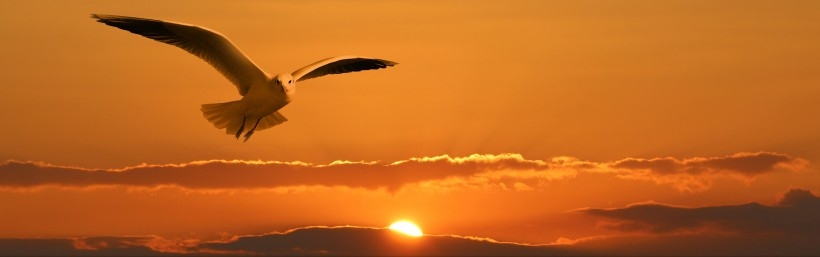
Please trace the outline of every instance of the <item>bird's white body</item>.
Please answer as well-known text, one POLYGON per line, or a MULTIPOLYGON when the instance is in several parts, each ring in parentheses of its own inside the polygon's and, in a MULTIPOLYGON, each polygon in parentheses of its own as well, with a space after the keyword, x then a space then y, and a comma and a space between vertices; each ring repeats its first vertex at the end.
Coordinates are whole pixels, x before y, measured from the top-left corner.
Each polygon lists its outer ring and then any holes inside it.
POLYGON ((257 130, 265 129, 288 121, 278 111, 294 99, 296 92, 296 82, 327 75, 390 67, 397 64, 391 61, 355 56, 342 56, 325 59, 299 69, 291 74, 281 74, 271 77, 260 69, 224 36, 214 31, 192 25, 149 19, 122 16, 93 14, 92 18, 107 25, 115 27, 181 48, 206 61, 219 71, 237 87, 242 98, 231 102, 202 105, 203 116, 217 128, 226 130, 226 133, 235 135, 237 139, 245 131, 245 142, 257 130))
POLYGON ((295 82, 287 83, 288 80, 284 77, 292 77, 289 75, 278 75, 273 78, 265 86, 252 86, 247 93, 240 101, 246 110, 245 115, 251 118, 257 118, 266 116, 284 107, 294 99, 296 92, 295 82))
POLYGON ((206 114, 206 118, 214 123, 220 129, 225 128, 228 134, 236 133, 239 128, 250 128, 254 127, 258 130, 265 129, 279 124, 288 120, 276 112, 288 104, 294 99, 296 92, 296 83, 292 82, 292 76, 288 74, 281 74, 272 78, 266 84, 257 86, 251 86, 246 94, 238 101, 220 104, 210 105, 209 104, 203 105, 203 111, 205 114, 207 106, 214 106, 225 105, 223 110, 217 113, 218 116, 211 118, 206 114), (222 126, 216 122, 223 117, 229 118, 229 122, 222 126), (232 125, 229 117, 244 117, 244 122, 240 121, 239 118, 234 118, 232 125), (262 120, 263 118, 271 116, 269 119, 262 120))

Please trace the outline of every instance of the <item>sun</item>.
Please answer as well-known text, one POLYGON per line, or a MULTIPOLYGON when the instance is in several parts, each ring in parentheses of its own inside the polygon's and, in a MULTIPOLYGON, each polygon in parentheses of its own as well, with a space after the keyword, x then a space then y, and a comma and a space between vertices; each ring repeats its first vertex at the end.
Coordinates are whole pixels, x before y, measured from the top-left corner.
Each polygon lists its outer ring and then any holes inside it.
POLYGON ((393 223, 389 226, 389 229, 405 234, 409 236, 416 237, 421 237, 423 234, 420 228, 412 222, 404 220, 400 220, 393 223))

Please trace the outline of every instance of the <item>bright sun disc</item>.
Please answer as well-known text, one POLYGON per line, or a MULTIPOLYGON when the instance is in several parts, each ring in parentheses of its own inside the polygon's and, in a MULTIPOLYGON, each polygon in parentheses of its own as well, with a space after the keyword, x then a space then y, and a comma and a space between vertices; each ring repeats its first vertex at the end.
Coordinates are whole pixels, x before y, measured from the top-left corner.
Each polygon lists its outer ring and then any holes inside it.
POLYGON ((402 220, 403 221, 399 221, 392 223, 389 227, 389 229, 411 236, 415 237, 419 237, 423 235, 423 234, 421 230, 418 226, 411 222, 402 220))

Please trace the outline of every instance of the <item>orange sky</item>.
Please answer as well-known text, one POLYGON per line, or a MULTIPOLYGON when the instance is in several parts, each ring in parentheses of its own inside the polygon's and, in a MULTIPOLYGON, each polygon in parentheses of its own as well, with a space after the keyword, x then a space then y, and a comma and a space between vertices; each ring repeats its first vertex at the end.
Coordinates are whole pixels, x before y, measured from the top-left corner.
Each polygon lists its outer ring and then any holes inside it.
MULTIPOLYGON (((224 249, 202 243, 211 240, 239 244, 236 236, 268 235, 308 226, 354 226, 382 228, 401 218, 415 221, 426 233, 486 238, 522 244, 576 243, 571 250, 637 253, 616 245, 620 242, 666 245, 677 240, 708 252, 709 245, 691 238, 716 238, 742 245, 763 240, 772 244, 820 237, 820 223, 793 218, 805 213, 820 213, 820 176, 815 163, 820 163, 820 71, 820 2, 812 1, 248 1, 225 3, 221 1, 2 1, 0 9, 0 95, 0 183, 0 245, 9 246, 8 238, 50 238, 71 240, 104 236, 169 252, 153 240, 194 240, 198 249, 224 249), (88 17, 93 12, 177 21, 207 27, 224 34, 269 74, 289 72, 323 58, 351 54, 394 60, 400 64, 389 69, 330 76, 298 83, 297 100, 280 110, 290 121, 259 133, 244 144, 216 129, 201 116, 198 105, 240 99, 234 86, 206 63, 179 49, 100 24, 88 17), (795 221, 807 234, 784 227, 758 226, 752 214, 736 220, 722 218, 746 211, 795 221), (646 206, 661 208, 665 221, 650 220, 646 206)), ((451 249, 449 238, 438 238, 418 249, 451 249)), ((90 239, 69 249, 85 249, 90 239)))

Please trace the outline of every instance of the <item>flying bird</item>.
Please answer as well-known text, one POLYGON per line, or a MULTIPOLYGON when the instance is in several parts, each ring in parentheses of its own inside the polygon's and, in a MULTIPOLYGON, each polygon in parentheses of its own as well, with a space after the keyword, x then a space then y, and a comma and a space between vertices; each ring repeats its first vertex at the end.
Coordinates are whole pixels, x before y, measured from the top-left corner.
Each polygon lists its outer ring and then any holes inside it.
POLYGON ((224 103, 204 104, 200 107, 204 117, 219 129, 224 129, 230 135, 235 135, 237 141, 244 131, 244 141, 246 141, 258 130, 266 129, 282 123, 288 120, 278 110, 290 103, 295 95, 297 82, 332 74, 337 74, 385 68, 397 65, 394 61, 356 56, 341 56, 324 59, 299 69, 289 74, 281 74, 271 76, 262 70, 226 37, 218 32, 202 27, 180 23, 151 19, 112 15, 92 14, 91 17, 104 24, 128 31, 157 41, 176 46, 206 61, 236 86, 242 99, 224 103))

